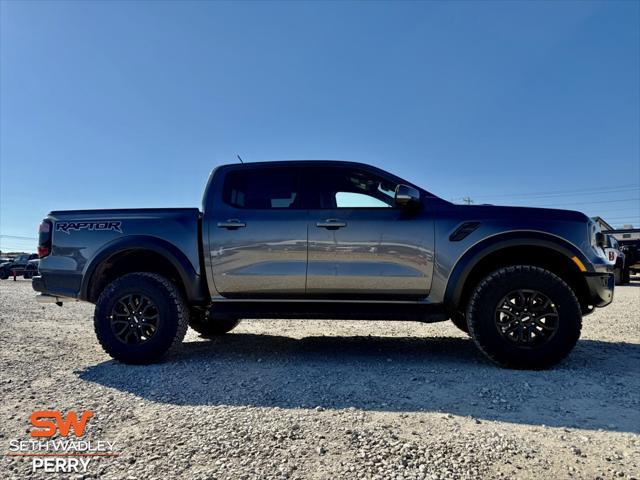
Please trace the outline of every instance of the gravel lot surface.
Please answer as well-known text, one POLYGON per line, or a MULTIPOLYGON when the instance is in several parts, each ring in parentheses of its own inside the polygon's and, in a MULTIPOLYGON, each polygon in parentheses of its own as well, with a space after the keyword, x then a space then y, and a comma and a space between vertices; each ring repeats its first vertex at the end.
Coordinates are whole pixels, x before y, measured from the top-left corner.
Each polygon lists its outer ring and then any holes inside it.
MULTIPOLYGON (((150 366, 128 366, 114 362, 100 349, 92 331, 92 304, 43 305, 36 304, 29 280, 0 281, 0 442, 6 454, 12 439, 29 440, 29 416, 33 410, 94 410, 88 425, 88 439, 115 441, 118 458, 93 458, 86 478, 149 479, 160 478, 307 478, 318 479, 351 478, 407 479, 506 478, 640 478, 640 278, 630 286, 618 287, 614 304, 585 318, 582 338, 570 358, 552 370, 537 372, 503 370, 486 362, 469 339, 448 322, 429 325, 404 322, 305 321, 244 321, 233 333, 214 341, 203 340, 190 330, 182 349, 163 363, 150 366)), ((25 478, 31 476, 31 459, 3 456, 0 478, 25 478)), ((63 474, 49 474, 48 478, 65 478, 63 474)))

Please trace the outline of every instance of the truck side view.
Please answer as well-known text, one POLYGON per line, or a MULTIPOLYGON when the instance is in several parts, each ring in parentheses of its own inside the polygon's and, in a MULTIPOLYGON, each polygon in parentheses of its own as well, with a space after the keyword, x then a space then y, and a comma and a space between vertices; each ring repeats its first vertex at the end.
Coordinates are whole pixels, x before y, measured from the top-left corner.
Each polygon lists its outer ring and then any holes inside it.
POLYGON ((95 303, 94 326, 98 340, 109 356, 126 363, 152 363, 180 344, 189 325, 206 338, 230 332, 243 318, 281 318, 409 320, 428 322, 452 320, 457 327, 469 334, 482 353, 499 365, 514 368, 544 369, 557 363, 571 351, 580 336, 582 317, 612 302, 614 289, 613 266, 603 252, 605 239, 598 226, 582 213, 564 210, 452 204, 407 181, 372 166, 352 162, 294 161, 223 165, 212 172, 203 196, 202 208, 52 211, 42 222, 39 235, 40 275, 32 279, 41 301, 59 303, 72 299, 95 303))

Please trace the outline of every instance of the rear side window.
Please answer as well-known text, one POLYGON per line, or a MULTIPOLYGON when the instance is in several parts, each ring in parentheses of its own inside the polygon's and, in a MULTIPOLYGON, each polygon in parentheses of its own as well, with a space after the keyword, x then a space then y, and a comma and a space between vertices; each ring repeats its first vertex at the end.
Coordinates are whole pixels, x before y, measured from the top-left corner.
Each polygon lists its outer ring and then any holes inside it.
POLYGON ((298 187, 298 180, 297 169, 285 167, 281 168, 262 168, 231 171, 225 177, 223 189, 223 201, 232 207, 247 209, 291 209, 302 208, 300 195, 298 187))

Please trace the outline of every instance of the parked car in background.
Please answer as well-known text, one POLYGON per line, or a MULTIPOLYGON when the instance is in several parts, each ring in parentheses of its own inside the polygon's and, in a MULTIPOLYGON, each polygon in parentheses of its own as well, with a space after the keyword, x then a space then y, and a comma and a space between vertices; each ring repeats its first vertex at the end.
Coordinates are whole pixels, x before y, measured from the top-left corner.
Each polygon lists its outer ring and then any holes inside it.
POLYGON ((23 278, 27 279, 31 279, 32 278, 38 274, 39 262, 40 262, 39 257, 35 259, 29 260, 24 270, 23 274, 23 278))
POLYGON ((617 240, 611 235, 606 235, 606 243, 605 252, 610 262, 614 263, 614 276, 616 285, 621 285, 629 282, 630 275, 628 266, 626 264, 626 255, 622 250, 617 240))
POLYGON ((626 266, 628 270, 629 274, 640 274, 640 240, 626 242, 621 246, 622 250, 625 254, 626 258, 626 266))
POLYGON ((24 271, 29 260, 35 259, 39 258, 37 254, 23 254, 18 256, 11 261, 5 262, 0 265, 0 279, 6 279, 13 274, 14 270, 18 275, 22 275, 24 271))
POLYGON ((606 233, 614 236, 620 245, 622 250, 626 256, 626 260, 625 264, 631 274, 640 274, 640 228, 635 228, 631 225, 624 225, 622 229, 609 230, 606 233))

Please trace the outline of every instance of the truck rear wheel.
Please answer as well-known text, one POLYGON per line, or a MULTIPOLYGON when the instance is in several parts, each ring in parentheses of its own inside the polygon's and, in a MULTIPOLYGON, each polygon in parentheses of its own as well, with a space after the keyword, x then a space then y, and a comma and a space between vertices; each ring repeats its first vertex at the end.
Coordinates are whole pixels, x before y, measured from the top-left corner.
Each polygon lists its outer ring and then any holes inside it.
POLYGON ((562 360, 572 350, 580 336, 582 315, 579 303, 573 291, 561 278, 549 271, 533 266, 512 266, 499 269, 488 276, 477 286, 468 305, 467 316, 470 333, 477 347, 490 359, 503 367, 525 369, 542 369, 550 367, 562 360))
POLYGON ((190 314, 189 326, 205 338, 213 338, 227 333, 235 328, 240 323, 240 319, 230 318, 221 318, 211 317, 210 310, 191 309, 190 314))
POLYGON ((164 277, 152 273, 141 272, 127 274, 115 280, 106 287, 96 302, 94 318, 94 326, 98 340, 105 351, 116 360, 131 364, 145 364, 158 361, 169 351, 176 348, 182 341, 186 333, 188 322, 188 311, 181 294, 174 284, 164 277))

